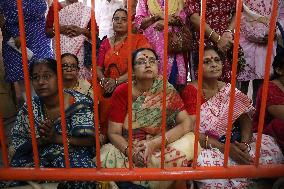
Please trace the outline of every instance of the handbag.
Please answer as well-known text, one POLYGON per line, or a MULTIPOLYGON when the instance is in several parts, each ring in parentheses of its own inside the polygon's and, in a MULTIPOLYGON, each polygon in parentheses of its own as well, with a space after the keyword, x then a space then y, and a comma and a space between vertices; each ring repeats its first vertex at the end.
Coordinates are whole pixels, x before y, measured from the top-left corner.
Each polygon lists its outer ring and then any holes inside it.
POLYGON ((187 52, 191 49, 192 39, 192 34, 188 27, 187 28, 184 24, 180 27, 180 31, 175 33, 174 28, 178 26, 173 26, 172 29, 172 31, 168 33, 168 53, 171 54, 175 54, 180 53, 187 52))

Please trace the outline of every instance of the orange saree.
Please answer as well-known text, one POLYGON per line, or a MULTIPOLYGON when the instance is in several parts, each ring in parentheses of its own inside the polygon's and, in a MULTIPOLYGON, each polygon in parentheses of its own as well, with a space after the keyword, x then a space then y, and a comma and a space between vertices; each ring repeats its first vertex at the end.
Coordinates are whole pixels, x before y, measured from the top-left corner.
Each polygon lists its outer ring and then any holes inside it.
MULTIPOLYGON (((98 66, 102 68, 105 78, 111 78, 115 79, 127 73, 128 69, 128 54, 129 38, 127 38, 119 44, 113 45, 107 37, 102 43, 100 47, 98 59, 98 66)), ((103 97, 103 88, 100 88, 99 94, 100 98, 99 110, 100 126, 101 126, 100 130, 102 134, 106 136, 108 124, 108 113, 110 106, 110 97, 103 97)), ((132 37, 131 49, 131 53, 137 49, 150 47, 147 39, 141 34, 133 34, 132 37)))

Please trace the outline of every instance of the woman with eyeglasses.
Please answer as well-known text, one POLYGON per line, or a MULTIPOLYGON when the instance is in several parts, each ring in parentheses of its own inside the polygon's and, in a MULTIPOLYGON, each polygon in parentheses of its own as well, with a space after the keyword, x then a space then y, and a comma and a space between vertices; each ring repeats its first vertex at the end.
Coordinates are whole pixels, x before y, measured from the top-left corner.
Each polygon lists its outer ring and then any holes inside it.
MULTIPOLYGON (((132 58, 132 65, 134 77, 132 92, 132 113, 133 147, 132 156, 135 167, 160 167, 161 146, 162 142, 161 132, 162 124, 162 109, 163 87, 163 79, 158 76, 158 56, 154 50, 147 48, 141 48, 134 52, 132 58)), ((194 141, 193 126, 193 122, 188 115, 186 111, 182 100, 177 92, 172 85, 167 82, 166 101, 166 113, 167 115, 165 139, 166 137, 165 164, 166 167, 179 167, 188 166, 190 161, 193 157, 194 141)), ((128 86, 126 82, 115 89, 112 98, 112 102, 109 114, 109 121, 108 136, 111 143, 103 146, 101 150, 101 155, 102 165, 108 168, 123 168, 128 167, 128 158, 129 154, 128 137, 128 86)), ((169 181, 163 182, 154 182, 140 181, 134 183, 150 188, 175 188, 174 183, 169 181)), ((185 182, 180 182, 177 188, 181 188, 185 187, 185 182)))
MULTIPOLYGON (((84 46, 84 42, 91 38, 91 26, 90 22, 91 16, 91 8, 84 4, 84 3, 77 0, 66 0, 58 2, 58 7, 60 34, 60 43, 61 53, 72 53, 78 57, 80 70, 79 69, 78 77, 84 79, 91 79, 92 76, 91 71, 87 66, 89 62, 84 61, 85 50, 84 46)), ((46 19, 46 25, 45 30, 46 36, 53 39, 53 45, 54 51, 56 50, 55 45, 56 44, 55 39, 54 11, 54 2, 50 7, 46 19)))
POLYGON ((92 98, 94 98, 93 95, 93 89, 91 84, 88 80, 84 79, 80 79, 78 76, 79 70, 79 61, 76 55, 69 53, 65 53, 61 55, 63 80, 64 88, 67 89, 74 90, 86 95, 92 98))
POLYGON ((100 100, 100 124, 102 128, 102 133, 106 135, 107 125, 107 116, 110 104, 110 98, 115 88, 119 85, 127 81, 128 75, 127 77, 128 67, 127 69, 128 61, 128 47, 131 45, 131 52, 139 48, 145 47, 149 47, 148 41, 143 35, 139 34, 132 34, 132 44, 130 44, 129 40, 127 36, 128 35, 127 30, 128 26, 127 19, 127 11, 124 9, 117 9, 114 13, 112 18, 113 24, 114 36, 106 39, 102 41, 99 52, 97 69, 98 77, 101 86, 101 94, 102 98, 100 100))
MULTIPOLYGON (((65 167, 62 131, 61 126, 61 120, 58 89, 57 67, 55 59, 42 59, 33 63, 30 68, 30 73, 32 84, 37 96, 33 97, 32 102, 36 136, 38 147, 40 167, 65 167)), ((92 160, 95 155, 94 121, 93 110, 93 104, 91 99, 80 93, 72 90, 64 90, 64 102, 66 118, 67 140, 69 153, 70 167, 91 168, 96 166, 92 160)), ((27 105, 25 103, 19 112, 14 126, 11 131, 11 138, 12 142, 9 150, 12 158, 11 163, 11 167, 34 167, 33 153, 29 118, 27 105)), ((95 188, 95 182, 67 182, 62 184, 69 188, 95 188)), ((12 186, 23 184, 18 182, 12 182, 12 186)))

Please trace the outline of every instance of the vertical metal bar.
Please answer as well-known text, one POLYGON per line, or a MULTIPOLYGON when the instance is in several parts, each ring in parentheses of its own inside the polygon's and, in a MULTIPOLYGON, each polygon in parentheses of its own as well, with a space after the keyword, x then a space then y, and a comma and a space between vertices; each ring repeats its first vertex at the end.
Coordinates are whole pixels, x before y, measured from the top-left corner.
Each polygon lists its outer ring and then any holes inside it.
POLYGON ((28 115, 30 124, 32 141, 33 153, 34 157, 35 167, 37 168, 39 167, 39 163, 38 150, 36 139, 35 128, 34 117, 33 113, 31 97, 31 93, 29 79, 29 71, 27 58, 26 41, 25 33, 24 18, 22 2, 22 0, 17 0, 18 14, 19 21, 20 37, 22 54, 23 68, 25 85, 26 91, 27 101, 28 115))
POLYGON ((163 6, 165 7, 164 10, 164 53, 163 72, 163 89, 162 108, 162 137, 161 156, 161 168, 164 169, 165 153, 165 141, 166 123, 166 100, 167 82, 167 74, 168 56, 168 32, 169 28, 168 23, 169 18, 168 11, 169 7, 168 6, 168 1, 164 1, 165 5, 163 6))
POLYGON ((232 122, 233 116, 234 105, 235 95, 236 79, 237 69, 238 57, 238 53, 240 34, 240 24, 241 18, 242 4, 242 0, 238 0, 237 2, 236 13, 236 21, 234 41, 233 56, 232 72, 231 81, 231 90, 229 106, 228 119, 228 125, 226 135, 226 139, 224 155, 224 167, 227 167, 228 163, 229 149, 230 147, 231 133, 233 121, 232 122))
POLYGON ((4 126, 3 121, 2 113, 0 111, 0 144, 2 152, 2 156, 4 167, 4 168, 8 168, 9 167, 8 158, 6 139, 4 126))
POLYGON ((132 143, 133 139, 132 124, 132 61, 132 52, 131 54, 132 48, 132 24, 131 15, 132 9, 131 11, 132 0, 128 0, 127 2, 128 12, 128 36, 127 34, 128 40, 128 64, 128 122, 129 134, 128 138, 129 148, 129 152, 128 156, 129 162, 129 168, 130 170, 133 169, 133 162, 132 153, 133 147, 132 143))
POLYGON ((265 72, 262 93, 261 105, 259 117, 258 131, 256 143, 255 162, 255 166, 259 166, 260 149, 263 129, 264 119, 266 108, 267 95, 268 91, 268 86, 270 70, 272 54, 275 32, 276 23, 278 8, 278 0, 274 0, 273 3, 273 10, 271 16, 270 23, 269 27, 270 27, 268 38, 268 42, 266 58, 265 72))
POLYGON ((70 166, 69 156, 68 149, 67 135, 66 122, 65 112, 64 103, 63 85, 62 74, 61 57, 60 40, 60 27, 59 23, 58 6, 58 0, 54 0, 54 24, 56 44, 56 54, 57 64, 58 84, 58 88, 60 105, 61 123, 62 130, 63 144, 64 148, 65 162, 66 168, 70 168, 70 166))
POLYGON ((97 168, 101 168, 100 151, 99 129, 99 123, 98 104, 98 92, 97 94, 98 88, 97 75, 97 71, 96 66, 97 68, 96 57, 96 34, 95 11, 95 4, 94 0, 91 0, 91 26, 92 46, 92 69, 93 73, 92 80, 93 84, 94 104, 94 108, 95 112, 94 116, 95 124, 95 130, 96 150, 96 164, 97 168))
POLYGON ((204 47, 205 27, 206 21, 205 23, 206 11, 206 0, 201 0, 201 14, 200 33, 200 41, 199 50, 198 77, 198 87, 197 98, 196 117, 195 136, 194 151, 193 168, 195 169, 197 165, 197 155, 198 150, 199 132, 200 124, 201 96, 202 92, 203 72, 203 65, 204 47))

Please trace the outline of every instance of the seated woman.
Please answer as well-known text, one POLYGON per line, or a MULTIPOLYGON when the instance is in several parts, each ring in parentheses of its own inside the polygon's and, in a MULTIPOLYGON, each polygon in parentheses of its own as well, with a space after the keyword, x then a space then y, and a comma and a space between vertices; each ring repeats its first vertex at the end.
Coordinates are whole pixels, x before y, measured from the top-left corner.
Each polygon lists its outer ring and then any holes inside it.
POLYGON ((79 61, 76 55, 69 53, 65 53, 61 55, 62 66, 63 74, 63 81, 64 87, 65 89, 69 89, 77 91, 92 98, 94 98, 93 95, 93 89, 91 83, 85 79, 79 79, 78 77, 79 69, 79 61))
MULTIPOLYGON (((64 159, 63 142, 61 126, 61 122, 57 83, 57 68, 56 61, 52 59, 43 59, 35 62, 31 65, 30 72, 33 87, 37 95, 32 99, 33 113, 36 131, 36 135, 39 153, 40 167, 65 167, 64 159)), ((92 100, 84 95, 75 91, 64 90, 66 121, 66 125, 68 141, 69 151, 70 166, 74 167, 91 168, 96 166, 92 160, 95 155, 94 121, 93 119, 92 100)), ((12 144, 9 150, 12 156, 11 167, 33 167, 34 165, 32 144, 27 106, 26 103, 19 112, 14 126, 11 131, 12 144)), ((87 182, 67 182, 66 185, 73 188, 84 188, 95 187, 95 183, 87 182)), ((20 183, 12 183, 15 185, 20 183)))
MULTIPOLYGON (((231 85, 217 80, 222 74, 222 62, 217 50, 211 47, 205 47, 204 53, 203 76, 202 92, 203 90, 201 110, 200 114, 201 118, 200 129, 200 143, 203 148, 198 158, 198 166, 223 166, 224 157, 225 139, 228 122, 228 110, 230 98, 231 85)), ((254 110, 251 100, 237 89, 235 89, 235 99, 233 117, 233 127, 231 137, 231 141, 229 157, 229 165, 244 164, 252 164, 255 151, 255 143, 257 135, 252 134, 252 124, 251 117, 254 110)), ((275 164, 283 162, 283 156, 279 148, 272 137, 263 134, 262 141, 260 163, 264 164, 275 163, 275 164)), ((210 188, 218 185, 221 188, 245 188, 249 183, 248 179, 244 178, 240 179, 229 179, 207 180, 198 181, 199 188, 210 188)), ((186 109, 190 115, 196 115, 197 93, 197 81, 194 81, 185 88, 181 95, 184 101, 186 109)))
MULTIPOLYGON (((272 65, 274 70, 274 73, 268 86, 268 91, 266 105, 266 111, 264 125, 263 133, 274 137, 277 141, 283 153, 284 145, 284 119, 283 114, 284 116, 284 52, 279 52, 275 57, 272 65)), ((262 92, 262 86, 258 92, 256 107, 256 111, 253 122, 254 127, 254 131, 257 132, 259 117, 261 104, 262 92)))
MULTIPOLYGON (((103 128, 102 133, 106 135, 108 122, 107 123, 107 118, 108 112, 110 105, 110 99, 111 95, 116 87, 121 84, 127 81, 128 47, 130 42, 127 36, 128 35, 127 30, 128 26, 127 19, 127 11, 123 9, 117 9, 113 15, 113 28, 115 35, 102 41, 101 46, 99 51, 98 64, 97 68, 98 78, 102 87, 102 97, 100 100, 100 107, 99 105, 100 113, 100 124, 103 128)), ((148 41, 143 35, 139 34, 133 34, 132 37, 131 52, 139 48, 145 47, 149 47, 148 41)))
MULTIPOLYGON (((133 71, 135 79, 133 83, 132 96, 132 108, 133 148, 133 153, 132 155, 135 167, 159 167, 161 154, 160 149, 162 141, 161 133, 162 121, 162 109, 163 81, 161 77, 158 77, 158 57, 154 50, 147 48, 142 48, 137 50, 133 53, 132 62, 133 71)), ((193 157, 194 143, 193 125, 193 122, 188 115, 184 108, 182 100, 172 85, 167 82, 167 105, 166 110, 167 114, 166 131, 165 137, 166 137, 165 167, 188 166, 190 161, 193 157)), ((128 86, 127 83, 118 86, 112 97, 112 102, 109 114, 109 125, 108 134, 111 144, 107 144, 102 147, 101 152, 102 165, 108 168, 118 167, 116 168, 128 167, 127 158, 129 154, 128 141, 128 116, 127 112, 128 100, 128 86)), ((134 182, 149 188, 168 188, 173 182, 134 182)))

